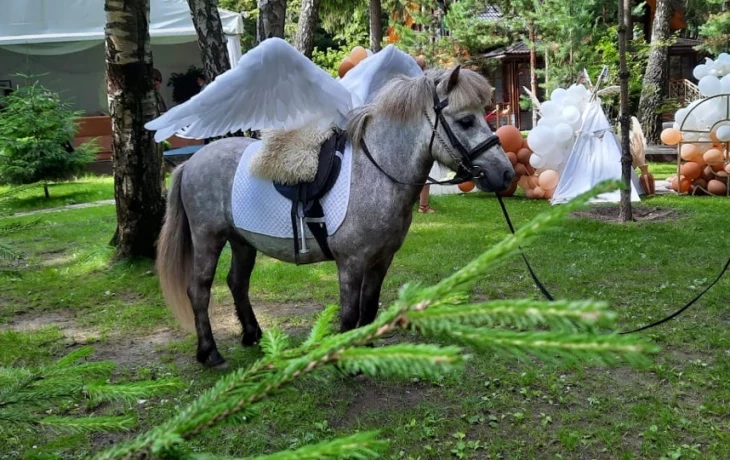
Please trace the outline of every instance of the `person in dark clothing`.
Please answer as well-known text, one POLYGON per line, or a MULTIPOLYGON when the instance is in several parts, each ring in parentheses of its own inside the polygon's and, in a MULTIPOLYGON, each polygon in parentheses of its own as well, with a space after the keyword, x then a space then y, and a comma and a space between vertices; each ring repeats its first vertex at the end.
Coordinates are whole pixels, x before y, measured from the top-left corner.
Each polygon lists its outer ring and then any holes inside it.
POLYGON ((157 114, 158 116, 163 113, 167 111, 167 107, 159 91, 163 80, 161 72, 157 69, 153 69, 154 87, 156 102, 157 114))

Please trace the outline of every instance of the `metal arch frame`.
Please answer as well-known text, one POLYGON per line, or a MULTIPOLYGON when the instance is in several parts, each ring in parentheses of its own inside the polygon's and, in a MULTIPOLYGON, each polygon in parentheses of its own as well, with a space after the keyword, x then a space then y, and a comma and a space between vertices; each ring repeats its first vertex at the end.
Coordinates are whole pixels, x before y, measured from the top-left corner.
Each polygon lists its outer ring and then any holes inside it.
MULTIPOLYGON (((716 127, 722 123, 730 122, 730 93, 726 94, 720 94, 706 98, 700 101, 695 107, 691 108, 680 125, 679 130, 682 134, 684 132, 710 135, 716 127), (691 114, 699 107, 707 102, 719 98, 724 98, 725 106, 725 117, 715 123, 707 130, 685 130, 684 125, 691 114)), ((681 139, 677 146, 677 169, 678 195, 694 195, 697 188, 701 189, 710 196, 716 196, 709 193, 708 190, 702 187, 696 187, 685 193, 681 192, 681 184, 679 180, 681 167, 683 160, 681 156, 681 148, 685 143, 700 144, 714 143, 712 140, 708 141, 703 141, 685 142, 681 139)), ((730 163, 730 141, 722 142, 725 146, 723 154, 725 164, 730 163)), ((730 197, 730 175, 723 178, 719 178, 713 168, 713 172, 717 180, 724 180, 726 184, 726 197, 730 197)))

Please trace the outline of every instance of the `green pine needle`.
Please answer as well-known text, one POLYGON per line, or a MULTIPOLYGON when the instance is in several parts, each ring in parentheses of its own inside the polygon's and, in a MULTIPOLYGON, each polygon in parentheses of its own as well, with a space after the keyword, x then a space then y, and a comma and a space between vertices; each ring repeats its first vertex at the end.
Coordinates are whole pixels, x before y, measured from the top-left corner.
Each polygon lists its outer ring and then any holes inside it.
POLYGON ((437 377, 454 370, 463 365, 464 359, 461 348, 452 346, 442 347, 436 345, 418 344, 399 344, 375 348, 352 348, 341 353, 338 359, 338 364, 343 370, 354 373, 361 372, 370 376, 382 375, 386 376, 409 377, 417 376, 430 377, 437 377))
POLYGON ((334 459, 343 459, 364 460, 374 458, 379 458, 388 446, 388 442, 376 439, 378 432, 364 432, 350 436, 306 446, 293 451, 289 450, 269 455, 256 457, 252 460, 289 460, 294 459, 301 460, 334 459))
POLYGON ((452 306, 432 306, 425 310, 408 312, 407 317, 413 328, 427 330, 439 333, 455 324, 465 324, 475 326, 511 326, 523 329, 532 328, 536 326, 546 326, 556 330, 571 331, 592 331, 601 327, 608 328, 614 326, 615 313, 608 311, 606 303, 585 301, 575 302, 568 301, 499 300, 480 304, 452 306))
POLYGON ((319 315, 313 327, 307 340, 306 340, 303 345, 306 349, 316 344, 326 337, 334 333, 335 331, 334 325, 340 310, 339 305, 329 305, 319 315))
POLYGON ((263 333, 260 343, 261 349, 268 358, 273 359, 278 358, 289 346, 289 336, 280 329, 275 327, 267 330, 263 333))
POLYGON ((644 367, 649 363, 645 355, 656 353, 659 349, 654 345, 641 342, 634 337, 613 334, 603 335, 584 333, 554 332, 518 332, 461 326, 457 325, 443 331, 440 335, 481 350, 516 356, 521 359, 525 359, 527 353, 547 362, 554 362, 560 360, 571 362, 579 361, 594 361, 600 364, 613 364, 622 359, 636 367, 644 367))
POLYGON ((84 387, 84 391, 89 398, 94 401, 114 401, 133 402, 141 398, 147 398, 172 393, 173 391, 184 387, 183 383, 177 378, 170 378, 148 381, 142 381, 124 384, 92 383, 88 384, 84 387))
POLYGON ((120 417, 106 416, 74 417, 54 416, 50 416, 40 419, 39 424, 50 428, 54 430, 81 433, 126 431, 136 427, 136 418, 129 416, 118 416, 120 417))
POLYGON ((56 362, 56 364, 52 367, 57 368, 62 368, 70 366, 83 359, 90 357, 93 353, 93 347, 87 347, 83 347, 73 351, 56 362))

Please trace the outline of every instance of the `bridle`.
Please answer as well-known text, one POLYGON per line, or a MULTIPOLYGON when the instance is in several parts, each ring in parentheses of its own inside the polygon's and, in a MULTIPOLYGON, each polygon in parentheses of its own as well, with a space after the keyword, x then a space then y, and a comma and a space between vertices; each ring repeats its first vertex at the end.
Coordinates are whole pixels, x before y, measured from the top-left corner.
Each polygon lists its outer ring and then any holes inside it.
POLYGON ((429 155, 432 155, 434 141, 438 139, 444 148, 458 165, 457 174, 452 180, 438 181, 429 177, 427 182, 421 183, 413 183, 400 181, 385 171, 372 156, 363 138, 360 139, 360 146, 368 159, 378 170, 395 183, 414 186, 435 185, 456 185, 470 180, 482 178, 487 172, 482 168, 474 164, 474 160, 488 150, 501 144, 498 136, 493 134, 484 141, 469 151, 456 136, 445 118, 443 111, 449 104, 448 97, 442 100, 439 99, 435 83, 432 90, 434 104, 433 109, 436 116, 433 123, 425 110, 424 115, 432 126, 432 133, 429 145, 429 155), (439 123, 443 128, 449 141, 448 143, 442 138, 438 131, 439 123))

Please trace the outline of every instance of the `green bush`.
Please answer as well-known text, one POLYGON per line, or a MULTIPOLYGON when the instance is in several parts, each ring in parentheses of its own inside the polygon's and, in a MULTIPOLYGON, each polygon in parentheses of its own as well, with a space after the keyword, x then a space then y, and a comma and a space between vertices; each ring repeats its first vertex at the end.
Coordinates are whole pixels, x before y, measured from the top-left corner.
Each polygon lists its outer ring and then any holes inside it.
POLYGON ((99 149, 95 142, 88 142, 74 149, 71 144, 77 129, 75 119, 81 114, 72 110, 69 104, 61 99, 59 95, 42 87, 37 81, 28 85, 19 87, 18 90, 0 100, 0 170, 0 183, 16 185, 40 182, 45 183, 69 179, 81 172, 87 164, 94 160, 94 155, 99 149))

